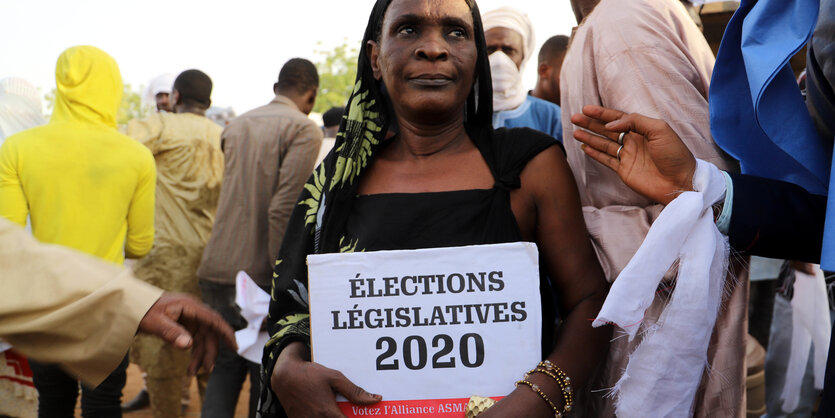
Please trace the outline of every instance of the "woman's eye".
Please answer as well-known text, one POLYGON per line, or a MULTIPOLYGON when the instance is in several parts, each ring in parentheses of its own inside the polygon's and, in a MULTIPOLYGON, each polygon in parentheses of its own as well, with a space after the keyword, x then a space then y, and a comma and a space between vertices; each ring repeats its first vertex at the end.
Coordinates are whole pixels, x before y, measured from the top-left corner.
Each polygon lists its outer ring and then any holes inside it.
POLYGON ((402 27, 398 30, 398 34, 409 35, 413 34, 416 32, 414 28, 410 26, 405 26, 403 27, 402 27))
POLYGON ((450 35, 454 36, 455 37, 463 38, 466 37, 466 32, 462 29, 454 29, 450 31, 450 35))

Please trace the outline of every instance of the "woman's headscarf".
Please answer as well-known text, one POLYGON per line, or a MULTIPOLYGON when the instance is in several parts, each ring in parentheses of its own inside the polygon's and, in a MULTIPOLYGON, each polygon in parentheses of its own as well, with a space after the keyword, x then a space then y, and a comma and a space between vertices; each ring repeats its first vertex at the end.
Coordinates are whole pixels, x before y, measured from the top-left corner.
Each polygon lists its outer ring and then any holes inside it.
MULTIPOLYGON (((283 412, 270 387, 270 378, 278 355, 285 346, 294 341, 301 341, 309 346, 310 340, 309 308, 307 301, 307 255, 317 253, 352 252, 356 243, 343 235, 346 223, 357 194, 360 176, 396 129, 392 107, 382 81, 374 78, 370 60, 364 52, 367 41, 380 39, 385 12, 392 0, 378 0, 374 5, 362 42, 358 59, 356 82, 341 122, 333 150, 316 169, 304 187, 298 205, 290 218, 274 273, 268 324, 272 337, 266 345, 263 360, 262 389, 259 413, 261 417, 283 416, 283 412)), ((480 14, 474 0, 465 0, 471 11, 477 54, 474 83, 466 102, 465 127, 471 134, 486 129, 492 129, 492 91, 488 58, 480 14)))

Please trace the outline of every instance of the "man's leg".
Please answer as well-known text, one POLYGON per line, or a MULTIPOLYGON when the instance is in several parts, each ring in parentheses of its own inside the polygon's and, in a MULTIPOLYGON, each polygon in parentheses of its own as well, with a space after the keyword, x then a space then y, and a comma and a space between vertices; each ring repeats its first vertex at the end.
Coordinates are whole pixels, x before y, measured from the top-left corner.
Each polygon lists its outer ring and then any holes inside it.
POLYGON ((56 418, 73 417, 79 390, 77 379, 65 373, 57 365, 45 364, 30 360, 30 367, 32 371, 34 384, 38 392, 38 418, 56 418))
POLYGON ((205 418, 224 418, 233 417, 243 383, 246 377, 247 369, 243 359, 234 352, 225 347, 221 347, 213 370, 209 378, 201 416, 205 418))
POLYGON ((180 417, 182 413, 182 377, 154 377, 149 375, 147 381, 147 385, 150 397, 150 406, 154 417, 160 417, 169 418, 180 417))
POLYGON ((126 382, 126 371, 129 363, 126 355, 118 367, 96 388, 90 388, 82 384, 82 399, 81 403, 82 411, 82 416, 86 418, 101 418, 108 417, 120 418, 122 414, 120 402, 121 402, 122 391, 126 382))
POLYGON ((248 418, 255 418, 259 401, 261 385, 261 364, 247 361, 245 360, 247 362, 250 375, 250 394, 249 405, 248 418))
POLYGON ((187 373, 187 368, 190 357, 189 351, 175 348, 156 337, 144 335, 137 335, 135 345, 140 346, 143 353, 140 366, 147 374, 147 385, 152 411, 155 417, 179 417, 181 413, 182 392, 183 380, 187 373))
MULTIPOLYGON (((248 370, 247 361, 225 346, 221 346, 214 368, 209 378, 202 410, 202 418, 222 418, 234 416, 234 413, 242 386, 248 370)), ((209 306, 219 312, 227 322, 235 329, 240 329, 246 326, 245 320, 241 317, 235 301, 235 286, 215 283, 202 280, 199 283, 203 301, 209 306)))

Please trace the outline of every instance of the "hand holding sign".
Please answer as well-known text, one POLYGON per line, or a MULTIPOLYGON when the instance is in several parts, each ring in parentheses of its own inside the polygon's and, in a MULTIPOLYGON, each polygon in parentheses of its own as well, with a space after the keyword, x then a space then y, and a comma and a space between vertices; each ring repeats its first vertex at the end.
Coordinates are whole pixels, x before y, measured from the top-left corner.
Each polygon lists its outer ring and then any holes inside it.
MULTIPOLYGON (((310 255, 308 259, 312 356, 317 363, 340 370, 339 374, 328 368, 294 368, 297 378, 306 379, 305 371, 332 385, 311 386, 310 390, 326 391, 327 399, 320 393, 316 395, 321 402, 332 403, 334 391, 350 400, 336 398, 342 413, 350 417, 369 415, 423 417, 461 417, 470 395, 477 394, 497 399, 513 391, 513 382, 541 358, 541 319, 537 246, 531 243, 510 243, 475 246, 359 253, 310 255), (363 392, 341 374, 362 385, 383 393, 387 400, 370 408, 364 408, 344 392, 358 391, 353 398, 366 399, 363 392)), ((516 399, 525 393, 507 401, 508 407, 515 407, 516 399)), ((297 396, 313 396, 300 392, 297 396)))
POLYGON ((379 395, 373 395, 351 382, 340 372, 309 361, 309 354, 306 347, 301 343, 296 342, 287 346, 280 355, 271 378, 271 384, 288 416, 344 417, 336 405, 335 393, 340 394, 356 405, 369 405, 379 402, 383 398, 379 395))

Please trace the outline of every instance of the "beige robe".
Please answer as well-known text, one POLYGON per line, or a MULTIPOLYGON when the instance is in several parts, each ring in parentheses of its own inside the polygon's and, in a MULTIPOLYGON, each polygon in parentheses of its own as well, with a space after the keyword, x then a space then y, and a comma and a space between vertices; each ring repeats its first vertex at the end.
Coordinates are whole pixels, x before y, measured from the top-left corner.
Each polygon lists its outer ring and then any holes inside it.
MULTIPOLYGON (((575 126, 569 122, 572 114, 581 112, 583 105, 600 105, 630 113, 635 112, 667 121, 696 156, 726 170, 736 169, 734 163, 713 142, 709 129, 708 92, 714 57, 702 34, 677 0, 602 0, 578 28, 572 38, 561 72, 561 95, 564 141, 569 163, 578 184, 587 226, 607 279, 613 281, 639 248, 651 225, 663 208, 629 189, 613 171, 586 156, 573 136, 575 126)), ((705 377, 696 400, 695 416, 744 416, 744 348, 747 307, 747 273, 736 264, 737 278, 728 280, 728 295, 719 314, 709 350, 710 374, 705 377)), ((629 343, 626 338, 617 338, 617 329, 602 380, 594 389, 611 388, 623 372, 627 358, 641 338, 629 343)), ((603 398, 605 389, 592 396, 598 409, 591 416, 613 416, 613 401, 603 398)), ((655 303, 648 309, 649 324, 656 320, 669 294, 667 290, 658 292, 655 303)))
MULTIPOLYGON (((157 172, 154 246, 148 255, 138 260, 133 268, 137 278, 168 291, 185 292, 200 298, 197 273, 203 251, 210 236, 219 198, 224 162, 220 145, 221 127, 205 117, 188 113, 159 113, 143 120, 134 120, 127 125, 126 134, 148 147, 154 156, 157 172)), ((169 346, 159 338, 152 336, 137 336, 137 341, 131 352, 131 360, 139 364, 150 378, 184 378, 189 360, 189 353, 169 346)))
POLYGON ((142 318, 163 292, 134 278, 129 271, 117 265, 59 246, 40 244, 21 228, 0 217, 0 280, 2 287, 0 294, 0 337, 10 342, 18 352, 42 362, 59 363, 68 371, 90 386, 97 386, 116 368, 126 354, 142 318))

